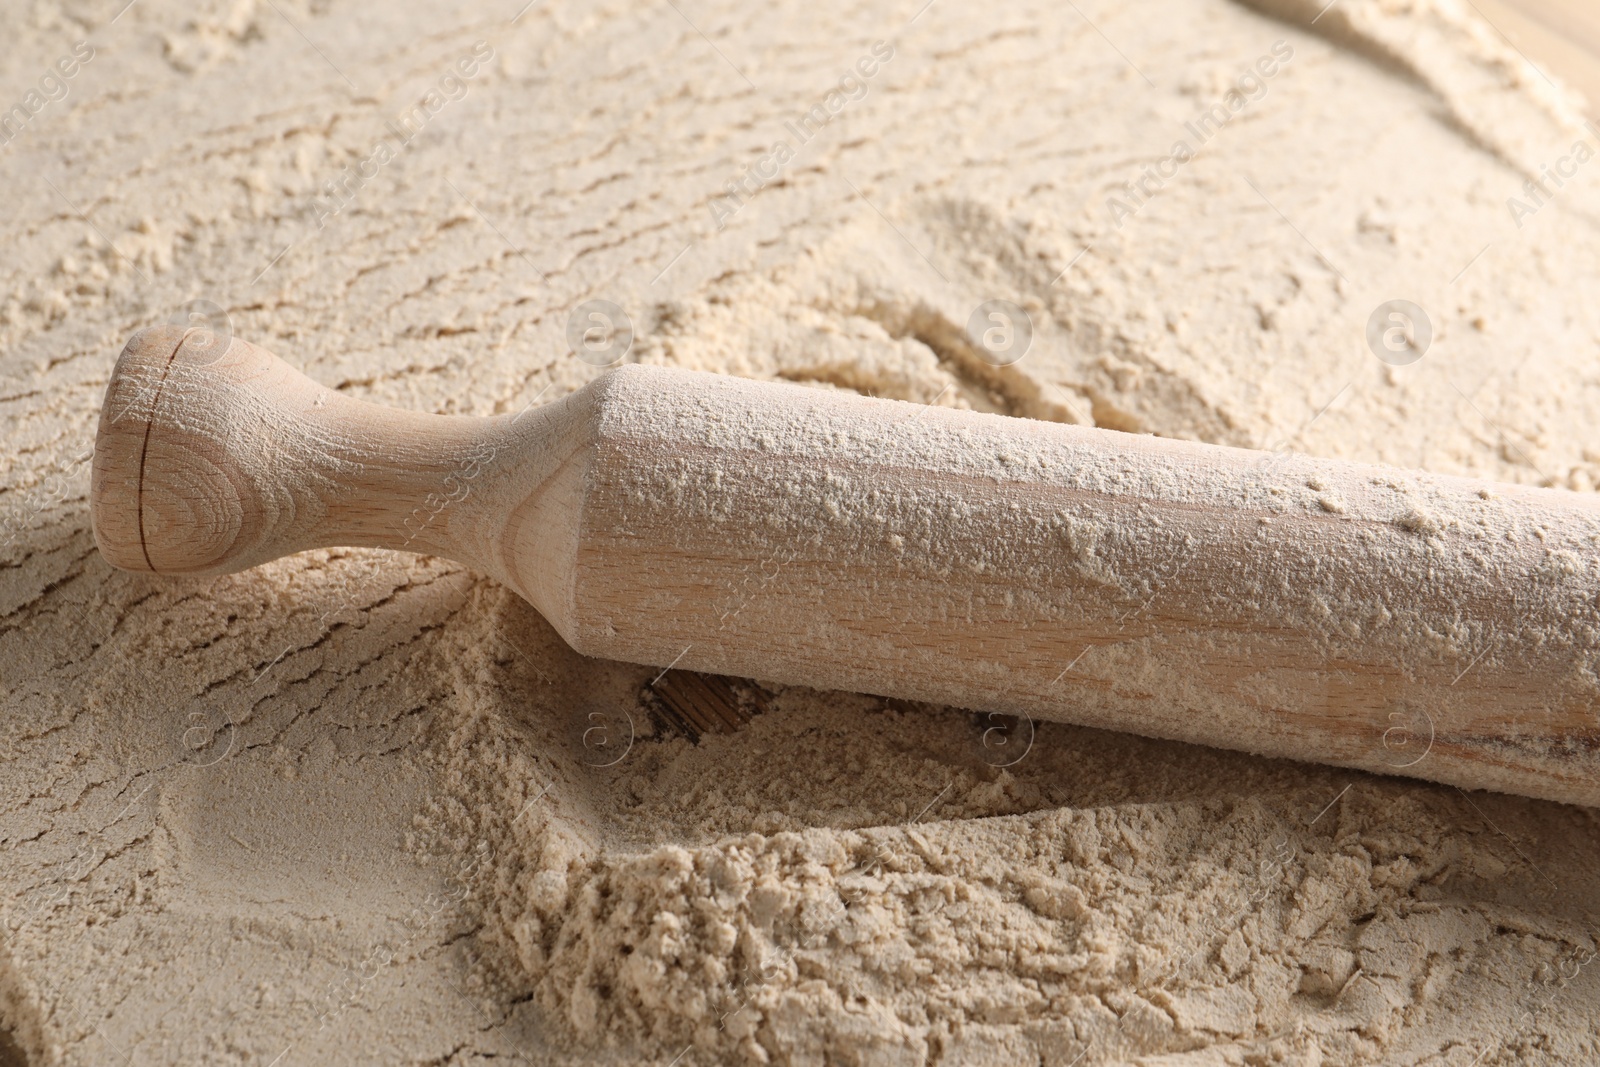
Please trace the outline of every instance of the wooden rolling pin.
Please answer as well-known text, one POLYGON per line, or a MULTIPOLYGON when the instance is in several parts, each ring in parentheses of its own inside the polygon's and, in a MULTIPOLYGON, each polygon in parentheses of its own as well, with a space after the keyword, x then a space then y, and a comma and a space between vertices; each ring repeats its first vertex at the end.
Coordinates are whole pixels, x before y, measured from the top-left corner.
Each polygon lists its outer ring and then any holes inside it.
POLYGON ((405 549, 452 557, 501 581, 530 601, 575 649, 587 655, 1031 716, 1585 804, 1600 803, 1596 718, 1600 648, 1600 509, 1594 496, 1046 423, 660 367, 622 365, 563 399, 518 415, 483 418, 412 413, 360 402, 318 385, 258 346, 174 326, 137 333, 118 360, 99 425, 91 494, 99 550, 118 568, 203 576, 239 570, 300 550, 337 545, 405 549))

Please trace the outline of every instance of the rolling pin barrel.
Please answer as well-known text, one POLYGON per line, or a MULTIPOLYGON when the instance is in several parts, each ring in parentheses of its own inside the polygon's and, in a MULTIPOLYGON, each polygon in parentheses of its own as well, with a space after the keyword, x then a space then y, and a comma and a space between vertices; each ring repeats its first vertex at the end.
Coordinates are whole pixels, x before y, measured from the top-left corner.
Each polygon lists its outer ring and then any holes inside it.
POLYGON ((115 566, 162 573, 221 574, 314 546, 359 545, 446 554, 499 579, 530 601, 576 650, 589 655, 997 711, 1588 804, 1600 803, 1595 697, 1600 696, 1600 508, 1590 496, 1044 423, 658 367, 622 366, 560 401, 519 415, 476 418, 406 413, 357 401, 317 385, 258 347, 164 326, 131 339, 109 384, 96 450, 92 499, 96 541, 115 566))

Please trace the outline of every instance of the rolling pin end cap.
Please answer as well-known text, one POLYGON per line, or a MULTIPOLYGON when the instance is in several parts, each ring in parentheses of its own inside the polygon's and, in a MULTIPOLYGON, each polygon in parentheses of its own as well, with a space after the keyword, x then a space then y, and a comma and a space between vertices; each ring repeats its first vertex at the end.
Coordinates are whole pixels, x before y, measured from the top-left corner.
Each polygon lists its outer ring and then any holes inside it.
POLYGON ((187 412, 195 397, 212 393, 215 379, 229 377, 250 345, 202 328, 163 324, 142 330, 130 337, 112 371, 98 425, 91 476, 90 507, 94 539, 105 560, 123 570, 174 574, 211 572, 232 541, 231 523, 215 521, 238 507, 218 509, 219 496, 234 496, 205 455, 214 451, 215 434, 192 433, 187 412), (191 500, 213 505, 207 516, 189 507, 191 500))
POLYGON ((155 570, 143 547, 140 525, 140 481, 142 455, 149 435, 159 384, 173 355, 181 343, 183 330, 174 326, 158 326, 141 330, 129 339, 117 361, 108 385, 98 427, 91 476, 91 521, 96 544, 103 557, 114 566, 125 570, 150 572, 155 570))

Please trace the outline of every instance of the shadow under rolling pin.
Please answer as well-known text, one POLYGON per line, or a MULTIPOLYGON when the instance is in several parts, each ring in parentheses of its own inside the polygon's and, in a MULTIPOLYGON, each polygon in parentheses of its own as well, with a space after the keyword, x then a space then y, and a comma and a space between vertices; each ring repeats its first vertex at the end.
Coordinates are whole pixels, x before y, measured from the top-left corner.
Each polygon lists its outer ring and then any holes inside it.
POLYGON ((202 576, 240 570, 299 550, 340 545, 404 549, 452 557, 501 581, 532 603, 581 654, 1023 715, 1584 804, 1599 804, 1600 502, 1592 496, 1046 423, 660 367, 622 365, 563 399, 514 417, 438 416, 365 404, 318 385, 258 346, 179 327, 154 327, 132 337, 114 369, 98 428, 91 496, 95 538, 106 559, 127 570, 202 576))

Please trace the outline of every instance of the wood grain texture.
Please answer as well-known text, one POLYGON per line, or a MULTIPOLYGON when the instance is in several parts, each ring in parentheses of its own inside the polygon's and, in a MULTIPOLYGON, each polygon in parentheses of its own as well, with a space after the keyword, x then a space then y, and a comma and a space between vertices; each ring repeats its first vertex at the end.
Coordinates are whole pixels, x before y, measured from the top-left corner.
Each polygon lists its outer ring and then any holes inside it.
POLYGON ((313 546, 362 545, 446 554, 495 577, 528 598, 578 652, 613 659, 992 710, 1583 803, 1600 802, 1595 712, 1600 651, 1600 501, 1576 494, 1082 428, 659 367, 622 366, 561 401, 519 416, 479 419, 412 414, 354 401, 317 386, 262 349, 238 340, 214 354, 170 327, 133 338, 106 394, 92 493, 97 543, 116 566, 169 573, 220 574, 313 546))

